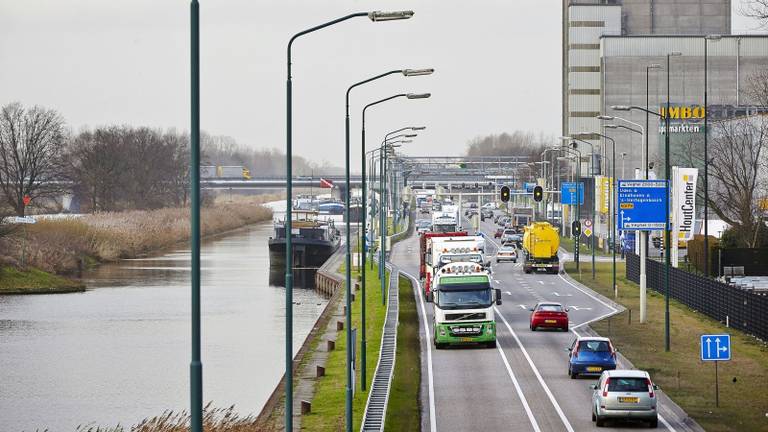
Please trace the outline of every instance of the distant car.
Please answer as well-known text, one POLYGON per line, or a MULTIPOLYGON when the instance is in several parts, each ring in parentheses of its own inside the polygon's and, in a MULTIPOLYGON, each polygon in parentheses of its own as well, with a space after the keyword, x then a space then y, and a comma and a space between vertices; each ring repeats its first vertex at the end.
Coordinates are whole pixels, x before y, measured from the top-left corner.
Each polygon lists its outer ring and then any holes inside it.
POLYGON ((488 219, 493 218, 494 214, 493 210, 485 208, 484 208, 480 210, 481 217, 488 219))
POLYGON ((592 420, 596 422, 596 426, 601 427, 605 426, 606 420, 623 419, 648 421, 650 428, 658 428, 657 397, 656 393, 659 387, 652 382, 648 372, 639 370, 610 370, 602 373, 597 384, 590 386, 593 390, 592 401, 592 420))
POLYGON ((530 309, 531 313, 530 318, 530 327, 531 331, 536 331, 539 327, 556 328, 564 331, 568 331, 568 309, 563 307, 560 303, 550 302, 539 302, 535 307, 530 309))
POLYGON ((430 209, 428 205, 423 205, 425 206, 421 206, 420 211, 421 214, 428 214, 430 213, 430 209))
POLYGON ((610 339, 602 337, 579 337, 573 341, 569 348, 565 348, 568 352, 569 360, 568 374, 573 380, 580 375, 600 375, 603 371, 616 369, 616 351, 611 343, 610 339))
POLYGON ((490 202, 485 204, 481 207, 484 209, 488 209, 492 210, 497 208, 495 203, 492 203, 490 202))
POLYGON ((498 223, 499 219, 504 216, 502 214, 498 214, 494 216, 494 223, 498 223))
POLYGON ((513 236, 516 235, 515 231, 512 229, 504 229, 502 234, 501 236, 501 240, 502 244, 505 244, 512 241, 513 236))
POLYGON ((515 233, 516 234, 512 234, 510 238, 511 242, 521 247, 522 243, 523 236, 519 234, 515 233))
POLYGON ((517 251, 516 247, 512 246, 501 246, 497 252, 496 257, 496 263, 503 261, 508 261, 517 262, 517 251))
POLYGON ((503 228, 499 228, 495 231, 494 236, 494 238, 501 238, 502 234, 503 235, 504 230, 503 228))
POLYGON ((422 234, 422 233, 431 231, 432 225, 428 220, 421 220, 416 223, 417 231, 417 233, 422 234))

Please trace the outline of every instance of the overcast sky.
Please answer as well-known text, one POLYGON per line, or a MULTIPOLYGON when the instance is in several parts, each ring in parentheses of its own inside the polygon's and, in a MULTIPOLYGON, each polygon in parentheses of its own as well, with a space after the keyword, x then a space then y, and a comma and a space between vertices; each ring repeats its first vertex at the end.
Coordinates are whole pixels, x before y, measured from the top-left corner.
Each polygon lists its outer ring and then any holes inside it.
MULTIPOLYGON (((525 130, 557 136, 560 132, 561 4, 560 0, 425 0, 417 1, 290 0, 205 0, 201 1, 202 129, 214 135, 229 135, 242 144, 256 147, 285 149, 285 47, 292 33, 354 11, 412 9, 417 13, 410 21, 373 23, 361 17, 300 39, 294 46, 294 152, 314 160, 343 165, 344 121, 344 93, 350 84, 391 69, 434 67, 434 76, 406 78, 394 75, 355 90, 351 98, 353 161, 359 161, 360 109, 371 101, 402 92, 432 92, 431 100, 395 100, 368 110, 367 129, 369 150, 387 131, 409 125, 429 126, 404 152, 411 154, 460 154, 470 139, 487 134, 525 130)), ((26 105, 38 104, 59 110, 74 130, 117 123, 187 130, 189 126, 189 2, 180 0, 0 0, 0 105, 17 100, 26 105)), ((738 15, 739 0, 734 0, 733 31, 753 30, 757 24, 738 15)))

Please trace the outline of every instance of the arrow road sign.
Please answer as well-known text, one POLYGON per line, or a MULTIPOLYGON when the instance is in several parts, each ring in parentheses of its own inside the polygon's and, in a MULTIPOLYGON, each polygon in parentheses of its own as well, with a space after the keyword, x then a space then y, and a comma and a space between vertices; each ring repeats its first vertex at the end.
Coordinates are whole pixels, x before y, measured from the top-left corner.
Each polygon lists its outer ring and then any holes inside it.
POLYGON ((666 219, 665 215, 666 205, 669 199, 666 188, 666 180, 620 180, 618 188, 619 230, 641 230, 645 231, 661 229, 665 229, 666 219))
POLYGON ((730 335, 726 334, 713 334, 711 335, 701 335, 700 343, 701 345, 701 361, 727 361, 731 360, 731 352, 730 335))

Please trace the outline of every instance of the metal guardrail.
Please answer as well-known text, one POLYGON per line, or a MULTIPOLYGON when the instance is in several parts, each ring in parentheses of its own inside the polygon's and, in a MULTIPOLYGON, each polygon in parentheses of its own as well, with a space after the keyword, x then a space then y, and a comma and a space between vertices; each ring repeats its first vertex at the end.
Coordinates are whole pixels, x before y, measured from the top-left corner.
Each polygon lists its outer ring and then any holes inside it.
POLYGON ((361 427, 361 431, 383 431, 385 422, 388 401, 395 364, 397 344, 397 329, 399 321, 399 299, 398 295, 399 271, 396 266, 389 264, 390 273, 387 308, 384 328, 382 334, 380 354, 366 405, 361 427))

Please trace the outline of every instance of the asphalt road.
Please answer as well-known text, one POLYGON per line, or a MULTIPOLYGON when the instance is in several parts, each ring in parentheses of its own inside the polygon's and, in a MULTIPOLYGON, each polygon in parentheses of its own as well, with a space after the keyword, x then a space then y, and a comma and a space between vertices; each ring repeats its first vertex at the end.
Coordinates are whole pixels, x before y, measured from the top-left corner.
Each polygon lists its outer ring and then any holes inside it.
MULTIPOLYGON (((422 341, 422 429, 426 431, 528 431, 580 431, 597 429, 591 419, 590 406, 593 378, 571 379, 567 374, 567 355, 565 349, 574 340, 576 332, 583 332, 588 323, 607 317, 617 312, 617 308, 611 301, 560 275, 523 273, 520 263, 492 263, 494 285, 503 291, 503 304, 496 307, 498 345, 496 349, 476 347, 455 347, 437 351, 432 344, 432 304, 424 302, 423 295, 418 295, 417 305, 419 309, 422 341), (532 333, 529 328, 529 308, 539 301, 556 301, 570 307, 571 332, 540 330, 532 333)), ((396 244, 391 260, 407 275, 418 278, 418 235, 396 244)), ((665 415, 662 399, 659 428, 680 431, 690 430, 673 411, 665 415)), ((647 427, 644 423, 610 423, 603 430, 629 430, 647 427)), ((481 224, 480 230, 492 236, 496 226, 490 220, 481 224)), ((495 241, 486 249, 490 257, 495 251, 495 241)))

